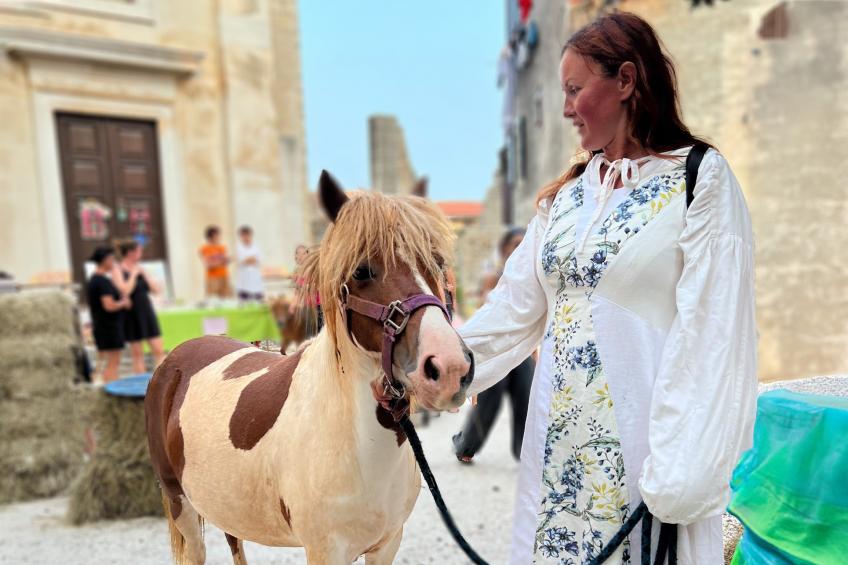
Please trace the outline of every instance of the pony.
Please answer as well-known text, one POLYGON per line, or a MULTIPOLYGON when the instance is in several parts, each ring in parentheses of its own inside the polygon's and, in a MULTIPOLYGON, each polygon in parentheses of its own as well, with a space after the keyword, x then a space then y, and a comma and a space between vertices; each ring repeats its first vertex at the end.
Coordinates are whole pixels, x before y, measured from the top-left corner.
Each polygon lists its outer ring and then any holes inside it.
POLYGON ((318 250, 304 263, 304 294, 320 292, 327 326, 291 356, 269 353, 225 337, 209 336, 185 342, 173 350, 153 374, 144 403, 150 455, 162 492, 174 560, 195 565, 204 563, 203 522, 208 521, 225 531, 235 565, 245 565, 243 539, 271 546, 304 547, 309 565, 351 563, 363 554, 368 565, 391 564, 400 544, 404 525, 415 504, 420 488, 420 472, 398 421, 408 409, 446 410, 463 404, 474 370, 473 357, 445 315, 445 270, 451 258, 453 235, 445 216, 423 198, 366 192, 348 195, 325 170, 319 181, 319 199, 331 222, 318 250))

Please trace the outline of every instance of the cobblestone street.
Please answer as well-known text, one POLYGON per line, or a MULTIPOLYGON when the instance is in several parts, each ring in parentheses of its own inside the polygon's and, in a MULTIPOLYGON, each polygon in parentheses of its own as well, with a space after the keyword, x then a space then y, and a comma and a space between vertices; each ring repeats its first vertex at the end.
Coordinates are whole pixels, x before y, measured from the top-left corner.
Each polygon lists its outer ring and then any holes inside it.
MULTIPOLYGON (((78 527, 67 525, 63 520, 67 498, 49 499, 0 507, 0 563, 51 565, 105 565, 110 564, 165 565, 171 562, 165 519, 151 518, 99 523, 78 527)), ((428 427, 419 429, 422 443, 445 499, 461 530, 474 548, 493 565, 507 561, 514 489, 518 466, 509 453, 509 410, 501 414, 489 441, 473 465, 464 467, 456 461, 450 448, 450 438, 461 426, 465 414, 445 414, 431 420, 428 427)), ((411 518, 407 523, 401 548, 395 563, 417 564, 436 563, 443 565, 468 563, 445 529, 426 486, 422 485, 422 490, 411 518)), ((271 548, 246 542, 246 553, 249 564, 303 564, 306 560, 302 549, 271 548)), ((208 565, 229 565, 232 561, 222 532, 207 524, 206 535, 208 565)))

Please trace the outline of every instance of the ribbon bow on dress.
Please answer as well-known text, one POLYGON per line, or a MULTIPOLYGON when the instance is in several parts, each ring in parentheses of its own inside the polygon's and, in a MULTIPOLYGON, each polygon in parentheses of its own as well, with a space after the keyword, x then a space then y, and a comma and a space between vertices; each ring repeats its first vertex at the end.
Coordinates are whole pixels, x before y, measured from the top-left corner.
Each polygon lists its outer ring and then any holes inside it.
POLYGON ((618 178, 620 175, 624 188, 632 189, 638 186, 640 177, 639 166, 649 160, 650 156, 642 157, 634 160, 623 158, 610 162, 599 152, 592 159, 587 166, 587 170, 591 178, 600 178, 600 169, 603 164, 607 165, 601 184, 601 188, 595 196, 596 202, 596 207, 587 227, 583 232, 577 247, 577 252, 582 252, 589 234, 603 212, 609 199, 612 194, 618 178))

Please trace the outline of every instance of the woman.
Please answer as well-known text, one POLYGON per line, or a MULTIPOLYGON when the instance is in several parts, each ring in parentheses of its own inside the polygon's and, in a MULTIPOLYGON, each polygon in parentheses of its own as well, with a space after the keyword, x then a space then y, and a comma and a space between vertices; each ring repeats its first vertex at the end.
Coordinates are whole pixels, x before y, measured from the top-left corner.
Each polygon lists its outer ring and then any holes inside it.
POLYGON ((100 360, 104 383, 117 379, 121 355, 125 343, 124 330, 124 311, 131 307, 130 299, 122 295, 107 275, 113 272, 115 266, 113 249, 102 247, 95 250, 90 259, 97 267, 87 283, 87 299, 90 310, 94 337, 100 360))
POLYGON ((133 240, 119 244, 119 249, 122 259, 120 266, 113 278, 122 294, 131 300, 132 306, 125 315, 125 337, 130 347, 134 375, 146 372, 143 347, 143 341, 146 341, 152 354, 155 368, 164 358, 163 346, 158 321, 149 294, 158 294, 160 288, 155 280, 147 276, 140 263, 144 248, 133 240))
MULTIPOLYGON (((453 437, 454 451, 459 461, 463 463, 471 463, 472 459, 483 445, 497 417, 504 395, 509 396, 512 404, 512 453, 515 458, 519 460, 521 450, 529 396, 535 364, 532 358, 528 357, 496 384, 481 394, 476 405, 470 411, 463 430, 453 437)), ((520 244, 524 237, 526 230, 519 228, 506 231, 498 246, 500 263, 498 271, 485 277, 481 285, 481 298, 485 300, 486 296, 496 285, 503 271, 503 264, 520 244)))
MULTIPOLYGON (((575 125, 582 147, 592 155, 540 192, 536 217, 530 222, 525 239, 505 265, 504 274, 484 306, 460 331, 479 363, 471 394, 486 389, 526 358, 541 340, 538 370, 533 383, 521 459, 512 548, 512 563, 586 563, 602 549, 642 500, 658 520, 678 525, 679 563, 710 564, 722 561, 721 515, 729 499, 728 479, 740 453, 750 445, 756 397, 756 338, 753 284, 753 236, 743 194, 724 157, 711 148, 701 163, 691 205, 686 209, 684 159, 697 140, 681 121, 673 67, 649 24, 634 15, 618 13, 603 17, 577 32, 565 46, 560 68, 565 117, 575 125)), ((628 563, 639 559, 638 530, 606 563, 628 563)))

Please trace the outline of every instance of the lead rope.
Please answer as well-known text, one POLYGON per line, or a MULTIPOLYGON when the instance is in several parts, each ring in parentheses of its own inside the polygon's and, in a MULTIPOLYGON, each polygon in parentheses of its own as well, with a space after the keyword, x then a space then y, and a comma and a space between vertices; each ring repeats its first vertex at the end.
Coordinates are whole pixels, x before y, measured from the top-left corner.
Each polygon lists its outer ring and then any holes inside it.
POLYGON ((427 484, 434 501, 444 523, 453 538, 469 559, 476 565, 489 565, 486 561, 477 554, 460 532, 447 508, 433 474, 426 459, 420 440, 414 427, 408 416, 404 415, 399 423, 404 432, 409 440, 422 474, 427 484))
MULTIPOLYGON (((642 565, 650 565, 651 541, 651 535, 653 516, 642 501, 634 513, 628 519, 610 541, 594 559, 588 565, 600 565, 610 557, 632 531, 638 522, 642 519, 641 560, 642 565)), ((690 150, 685 161, 685 175, 686 207, 687 211, 694 198, 694 190, 700 165, 706 153, 710 147, 702 142, 696 142, 690 150)), ((669 565, 677 565, 677 551, 678 533, 676 524, 664 523, 660 522, 660 531, 654 565, 661 565, 667 556, 669 565)))

